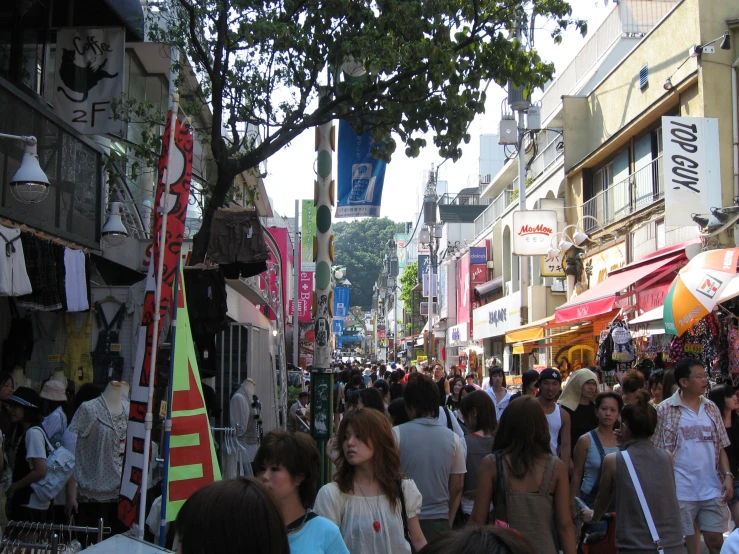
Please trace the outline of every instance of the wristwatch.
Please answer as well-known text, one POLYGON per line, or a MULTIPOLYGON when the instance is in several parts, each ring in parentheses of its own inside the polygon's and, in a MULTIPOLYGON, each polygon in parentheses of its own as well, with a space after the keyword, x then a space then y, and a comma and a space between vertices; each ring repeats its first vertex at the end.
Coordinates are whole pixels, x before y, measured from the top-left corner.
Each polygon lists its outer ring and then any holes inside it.
POLYGON ((733 473, 731 472, 725 472, 724 475, 724 477, 729 476, 734 480, 735 478, 733 473))

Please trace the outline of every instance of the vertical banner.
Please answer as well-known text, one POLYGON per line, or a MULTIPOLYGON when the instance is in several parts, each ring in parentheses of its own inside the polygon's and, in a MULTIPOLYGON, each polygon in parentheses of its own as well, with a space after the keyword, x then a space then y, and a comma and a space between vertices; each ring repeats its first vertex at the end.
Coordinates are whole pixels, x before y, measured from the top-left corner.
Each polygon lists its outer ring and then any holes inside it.
MULTIPOLYGON (((301 271, 299 275, 298 320, 301 323, 308 323, 312 322, 311 307, 313 284, 313 273, 309 272, 301 271)), ((294 309, 294 300, 289 300, 289 315, 293 317, 294 309)))
POLYGON ((396 234, 395 238, 397 250, 398 265, 399 269, 403 268, 407 265, 408 261, 408 253, 406 247, 408 243, 406 234, 396 234))
POLYGON ((173 116, 169 113, 159 163, 155 205, 166 208, 167 234, 164 252, 160 251, 159 239, 163 220, 161 210, 155 210, 152 257, 146 281, 142 321, 138 331, 138 340, 134 366, 134 375, 130 393, 130 408, 125 457, 122 477, 118 510, 119 519, 130 528, 136 519, 142 476, 146 412, 148 399, 149 371, 152 353, 154 316, 157 308, 162 319, 171 310, 173 286, 180 256, 185 225, 185 218, 189 198, 193 151, 193 139, 189 129, 183 125, 175 118, 175 144, 170 148, 170 127, 173 116), (160 306, 155 306, 155 272, 158 267, 160 256, 164 256, 160 306), (165 175, 170 155, 173 157, 169 198, 165 201, 165 175))
POLYGON ((205 405, 187 308, 182 264, 180 264, 176 296, 176 328, 173 335, 170 404, 172 425, 169 437, 169 446, 164 454, 166 462, 166 516, 162 521, 162 525, 175 520, 182 506, 189 497, 200 488, 221 478, 208 416, 205 405))
MULTIPOLYGON (((665 223, 668 227, 679 226, 694 226, 693 214, 710 215, 710 208, 722 206, 720 168, 718 122, 716 118, 670 117, 662 117, 663 167, 665 199, 665 223)), ((652 173, 652 190, 656 190, 658 174, 652 173)), ((637 193, 643 195, 644 191, 637 193)))
POLYGON ((423 283, 423 276, 430 271, 430 255, 423 255, 419 254, 417 262, 417 278, 418 282, 423 283))
POLYGON ((333 313, 335 318, 346 318, 349 313, 350 293, 350 289, 346 287, 336 287, 334 290, 334 300, 333 313))
POLYGON ((351 123, 345 120, 339 121, 338 174, 338 204, 335 218, 362 217, 380 217, 381 200, 386 163, 371 156, 371 148, 374 143, 369 132, 357 135, 351 123))
POLYGON ((471 298, 470 275, 470 266, 471 256, 469 252, 461 257, 457 264, 457 296, 456 300, 457 306, 457 324, 469 323, 471 316, 471 298))
POLYGON ((313 243, 316 229, 315 210, 313 200, 302 200, 301 205, 301 271, 310 272, 315 272, 316 264, 314 260, 314 247, 313 243))
POLYGON ((57 32, 54 103, 54 110, 57 115, 82 134, 93 134, 120 133, 122 129, 122 121, 113 119, 111 100, 120 98, 124 89, 124 71, 125 33, 123 28, 89 29, 61 29, 57 32))

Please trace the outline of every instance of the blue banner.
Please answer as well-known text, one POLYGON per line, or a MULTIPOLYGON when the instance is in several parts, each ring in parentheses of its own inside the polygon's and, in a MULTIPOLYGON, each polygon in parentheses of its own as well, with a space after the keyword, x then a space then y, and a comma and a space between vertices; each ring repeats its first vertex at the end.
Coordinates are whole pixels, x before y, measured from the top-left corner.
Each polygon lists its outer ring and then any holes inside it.
POLYGON ((431 261, 429 255, 419 254, 417 262, 418 266, 417 273, 417 278, 418 282, 423 282, 423 276, 430 273, 431 267, 431 261))
POLYGON ((339 336, 343 334, 344 326, 344 321, 340 319, 333 319, 333 334, 339 336))
POLYGON ((334 299, 333 314, 335 318, 344 318, 348 316, 350 297, 350 289, 346 287, 334 287, 334 299))
POLYGON ((373 158, 370 151, 373 142, 370 132, 357 135, 350 122, 345 120, 340 120, 339 125, 338 158, 338 203, 335 218, 364 217, 380 217, 380 208, 386 165, 383 161, 373 158))

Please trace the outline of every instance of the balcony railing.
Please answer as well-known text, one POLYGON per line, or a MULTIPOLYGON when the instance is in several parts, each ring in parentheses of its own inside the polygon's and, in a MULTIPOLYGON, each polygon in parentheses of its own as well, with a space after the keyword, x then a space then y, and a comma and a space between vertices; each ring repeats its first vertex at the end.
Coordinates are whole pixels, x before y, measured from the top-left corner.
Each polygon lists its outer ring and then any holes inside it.
POLYGON ((563 152, 557 149, 557 147, 563 140, 561 136, 557 135, 555 139, 545 146, 531 162, 529 169, 531 176, 535 179, 544 173, 544 171, 557 161, 557 159, 563 156, 563 152))
MULTIPOLYGON (((0 195, 0 215, 73 242, 82 246, 98 249, 100 237, 101 201, 103 169, 101 150, 90 141, 74 132, 44 106, 28 97, 7 81, 0 79, 0 130, 5 133, 21 135, 32 135, 37 138, 39 162, 50 181, 50 190, 47 198, 38 204, 28 205, 22 204, 12 196, 7 186, 3 186, 0 195)), ((5 185, 19 167, 23 153, 23 145, 18 141, 2 140, 0 144, 0 174, 5 185)))
POLYGON ((563 71, 558 73, 556 78, 542 96, 541 118, 543 122, 554 113, 561 101, 563 95, 573 94, 578 84, 591 75, 592 71, 603 57, 612 47, 614 43, 622 38, 641 38, 655 26, 666 14, 678 4, 677 0, 624 0, 615 4, 611 12, 590 37, 580 51, 563 71))
POLYGON ((486 199, 481 199, 479 193, 467 193, 461 192, 456 194, 450 194, 446 193, 440 196, 438 202, 438 206, 449 205, 465 206, 482 205, 486 205, 490 202, 486 199))
POLYGON ((583 216, 592 216, 597 222, 590 218, 586 218, 583 222, 585 233, 597 227, 604 227, 630 215, 649 206, 663 197, 664 191, 662 155, 644 167, 638 170, 621 181, 613 184, 583 204, 583 216))
POLYGON ((485 210, 479 217, 475 219, 474 225, 475 235, 477 237, 481 235, 483 231, 492 225, 501 217, 502 217, 508 207, 511 203, 511 198, 513 193, 513 189, 505 189, 485 210))

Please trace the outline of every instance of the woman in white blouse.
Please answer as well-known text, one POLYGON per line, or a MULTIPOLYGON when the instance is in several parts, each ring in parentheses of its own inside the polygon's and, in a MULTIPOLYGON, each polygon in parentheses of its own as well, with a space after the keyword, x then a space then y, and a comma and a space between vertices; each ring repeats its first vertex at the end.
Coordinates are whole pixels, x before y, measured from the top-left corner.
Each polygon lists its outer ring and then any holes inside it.
POLYGON ((416 551, 421 550, 426 544, 418 519, 423 499, 412 479, 402 479, 400 468, 400 453, 392 433, 392 428, 387 417, 373 409, 362 409, 347 413, 341 422, 337 438, 338 456, 336 462, 337 469, 333 482, 321 488, 315 501, 314 512, 331 520, 338 525, 350 554, 359 554, 380 552, 411 553, 411 541, 416 551))

